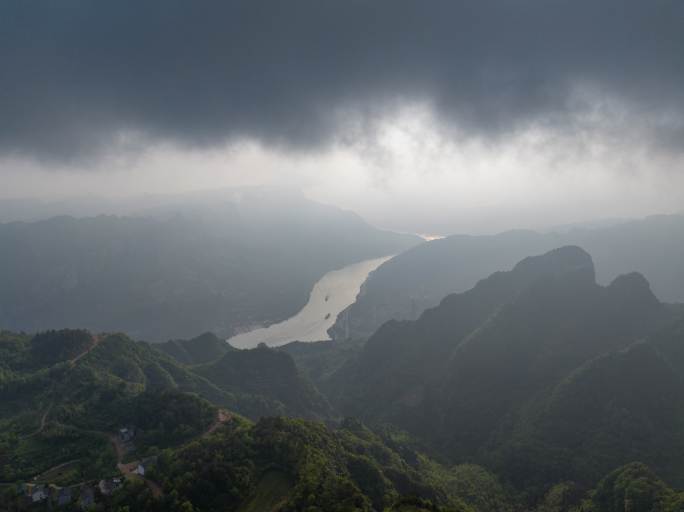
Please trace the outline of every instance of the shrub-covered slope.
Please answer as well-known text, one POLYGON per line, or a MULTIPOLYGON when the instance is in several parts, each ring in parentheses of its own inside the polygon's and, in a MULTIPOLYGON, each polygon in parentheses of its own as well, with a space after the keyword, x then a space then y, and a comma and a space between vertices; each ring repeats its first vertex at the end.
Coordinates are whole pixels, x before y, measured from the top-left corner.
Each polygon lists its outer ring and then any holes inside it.
POLYGON ((263 419, 254 425, 235 420, 214 436, 200 440, 174 453, 169 452, 162 457, 158 474, 167 497, 161 500, 134 493, 120 497, 119 502, 137 510, 181 511, 187 502, 197 511, 278 512, 306 510, 310 512, 433 511, 474 512, 472 508, 433 479, 429 468, 410 464, 380 438, 357 422, 351 421, 334 430, 317 423, 280 418, 263 419))

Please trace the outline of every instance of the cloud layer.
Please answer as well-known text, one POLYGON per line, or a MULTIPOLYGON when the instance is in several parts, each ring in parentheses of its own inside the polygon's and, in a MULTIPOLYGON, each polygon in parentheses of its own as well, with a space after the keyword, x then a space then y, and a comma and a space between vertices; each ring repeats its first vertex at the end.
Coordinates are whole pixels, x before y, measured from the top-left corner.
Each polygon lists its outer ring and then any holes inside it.
POLYGON ((176 0, 99 2, 68 0, 53 2, 15 0, 0 7, 0 153, 62 161, 94 156, 152 139, 192 146, 224 144, 227 140, 252 139, 268 145, 297 150, 309 150, 372 135, 376 121, 392 114, 399 106, 414 103, 429 106, 443 129, 469 135, 497 138, 531 126, 567 131, 611 123, 618 126, 625 119, 638 119, 646 138, 677 151, 684 139, 684 2, 656 0, 527 0, 415 1, 402 0, 189 2, 176 0))

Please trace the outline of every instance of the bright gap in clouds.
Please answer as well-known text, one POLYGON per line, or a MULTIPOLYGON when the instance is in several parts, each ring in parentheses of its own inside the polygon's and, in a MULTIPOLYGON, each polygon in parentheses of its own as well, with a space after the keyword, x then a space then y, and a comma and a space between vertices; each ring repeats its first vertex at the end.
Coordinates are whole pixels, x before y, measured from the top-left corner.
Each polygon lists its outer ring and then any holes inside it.
POLYGON ((72 169, 47 169, 34 162, 6 159, 1 163, 3 175, 2 197, 115 196, 182 192, 233 186, 268 185, 296 187, 313 199, 353 210, 375 225, 392 230, 434 234, 465 233, 488 233, 515 228, 536 228, 615 217, 633 217, 682 211, 684 203, 683 157, 632 143, 639 135, 610 127, 580 124, 573 130, 555 131, 552 126, 529 127, 498 141, 487 141, 443 130, 427 108, 413 107, 374 128, 371 138, 357 137, 318 153, 297 154, 274 150, 246 140, 216 149, 183 149, 167 145, 155 145, 134 154, 111 156, 91 165, 72 169))

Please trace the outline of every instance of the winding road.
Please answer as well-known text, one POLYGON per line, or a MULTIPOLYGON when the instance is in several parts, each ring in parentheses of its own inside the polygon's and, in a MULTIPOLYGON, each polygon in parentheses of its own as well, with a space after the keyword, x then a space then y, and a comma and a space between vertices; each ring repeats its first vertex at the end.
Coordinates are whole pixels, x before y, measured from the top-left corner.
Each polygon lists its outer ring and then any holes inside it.
MULTIPOLYGON (((76 363, 93 350, 102 340, 102 335, 91 335, 92 344, 84 351, 68 361, 70 369, 74 367, 76 363)), ((48 416, 54 404, 52 400, 41 417, 39 428, 33 432, 24 436, 18 438, 21 440, 28 439, 42 433, 46 425, 48 416)))

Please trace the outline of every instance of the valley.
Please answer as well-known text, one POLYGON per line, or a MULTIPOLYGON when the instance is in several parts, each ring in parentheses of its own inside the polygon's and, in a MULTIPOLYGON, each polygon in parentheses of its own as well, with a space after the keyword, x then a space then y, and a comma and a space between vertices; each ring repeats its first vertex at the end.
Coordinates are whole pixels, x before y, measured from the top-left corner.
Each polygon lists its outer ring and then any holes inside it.
POLYGON ((0 9, 0 512, 684 512, 684 0, 239 0, 203 2, 184 0, 2 0, 0 9))
MULTIPOLYGON (((122 334, 93 334, 79 330, 48 331, 35 336, 4 331, 0 337, 2 355, 0 465, 5 491, 1 502, 23 510, 36 494, 35 507, 47 506, 58 495, 73 491, 73 507, 92 494, 93 503, 109 511, 126 505, 133 510, 182 510, 186 501, 206 511, 228 506, 237 512, 268 506, 273 511, 312 502, 323 510, 439 510, 456 512, 521 511, 546 512, 546 505, 563 496, 564 512, 614 512, 597 502, 594 487, 609 486, 615 477, 647 483, 672 512, 684 502, 674 486, 684 485, 680 453, 684 446, 683 334, 684 310, 658 301, 642 274, 621 275, 607 286, 597 285, 592 257, 580 247, 568 246, 523 259, 510 270, 495 272, 467 292, 449 295, 414 321, 389 321, 367 340, 296 341, 276 347, 236 348, 213 334, 155 344, 135 341, 122 334), (136 433, 128 442, 118 438, 122 425, 136 433), (20 404, 36 404, 31 412, 20 404)), ((311 295, 324 302, 333 289, 321 288, 311 295)))

